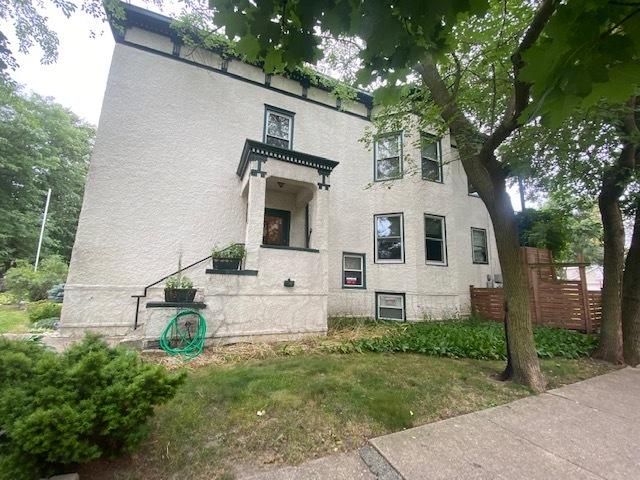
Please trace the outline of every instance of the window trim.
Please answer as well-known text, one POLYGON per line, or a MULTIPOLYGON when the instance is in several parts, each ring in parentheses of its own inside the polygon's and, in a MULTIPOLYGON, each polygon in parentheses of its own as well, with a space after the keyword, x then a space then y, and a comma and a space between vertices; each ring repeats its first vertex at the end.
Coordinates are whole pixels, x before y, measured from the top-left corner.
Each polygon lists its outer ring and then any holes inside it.
POLYGON ((289 146, 287 147, 288 151, 293 149, 293 145, 295 117, 295 112, 293 112, 277 107, 268 104, 264 104, 265 106, 263 122, 263 143, 267 143, 267 124, 268 120, 269 112, 289 117, 290 121, 289 138, 289 146))
POLYGON ((366 253, 346 252, 342 251, 342 276, 341 281, 343 289, 347 289, 366 290, 366 253), (345 271, 357 271, 355 270, 345 270, 345 256, 358 257, 361 259, 362 285, 346 285, 344 279, 345 281, 345 271))
POLYGON ((420 135, 421 142, 420 147, 421 169, 421 176, 422 180, 443 184, 444 182, 443 169, 442 146, 442 137, 438 137, 435 135, 424 132, 423 131, 420 135), (426 157, 423 153, 423 140, 427 137, 434 140, 436 145, 437 154, 437 158, 436 160, 438 164, 439 178, 438 180, 434 180, 425 178, 424 168, 422 162, 422 160, 426 158, 430 161, 434 161, 432 158, 426 157))
POLYGON ((472 260, 473 264, 484 265, 489 265, 489 246, 488 233, 487 229, 482 228, 478 227, 471 227, 471 246, 472 260), (475 256, 474 247, 475 247, 474 243, 473 234, 474 230, 480 231, 484 232, 485 242, 486 255, 487 261, 483 262, 476 261, 475 256))
MULTIPOLYGON (((375 291, 375 316, 376 320, 384 320, 400 322, 399 321, 407 322, 406 311, 406 293, 402 292, 375 291), (391 295, 398 296, 402 298, 402 320, 391 318, 380 317, 380 307, 379 296, 381 295, 391 295)), ((393 309, 396 307, 384 307, 393 309)))
POLYGON ((381 182, 397 180, 402 179, 404 175, 403 154, 404 144, 403 131, 394 131, 374 136, 374 143, 373 154, 374 160, 373 164, 374 174, 374 182, 381 182), (395 177, 383 179, 379 179, 377 174, 378 150, 378 140, 392 136, 397 136, 399 139, 399 145, 400 149, 399 154, 399 175, 395 177))
POLYGON ((435 266, 448 266, 448 258, 447 239, 446 220, 445 216, 427 213, 424 213, 424 234, 425 264, 435 266), (443 261, 441 262, 427 259, 427 247, 426 243, 427 239, 426 230, 426 218, 432 218, 441 220, 442 224, 442 228, 443 236, 442 240, 443 246, 443 261))
POLYGON ((379 264, 404 264, 406 259, 405 248, 404 216, 403 212, 396 212, 390 213, 374 214, 373 220, 374 238, 374 263, 379 264), (402 254, 400 260, 396 260, 392 259, 382 260, 378 259, 378 248, 377 225, 377 218, 382 216, 399 216, 401 220, 401 242, 402 254))

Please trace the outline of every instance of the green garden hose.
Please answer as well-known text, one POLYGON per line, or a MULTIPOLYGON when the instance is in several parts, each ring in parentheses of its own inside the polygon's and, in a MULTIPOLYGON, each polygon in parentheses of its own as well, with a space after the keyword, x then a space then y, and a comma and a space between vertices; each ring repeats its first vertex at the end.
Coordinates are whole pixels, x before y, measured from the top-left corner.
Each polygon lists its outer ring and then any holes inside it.
POLYGON ((182 310, 173 317, 165 328, 160 337, 160 348, 170 355, 182 355, 188 359, 196 358, 202 351, 204 346, 206 333, 206 322, 204 318, 198 311, 189 309, 190 310, 182 310), (190 321, 178 322, 184 316, 193 316, 197 317, 197 326, 190 321))

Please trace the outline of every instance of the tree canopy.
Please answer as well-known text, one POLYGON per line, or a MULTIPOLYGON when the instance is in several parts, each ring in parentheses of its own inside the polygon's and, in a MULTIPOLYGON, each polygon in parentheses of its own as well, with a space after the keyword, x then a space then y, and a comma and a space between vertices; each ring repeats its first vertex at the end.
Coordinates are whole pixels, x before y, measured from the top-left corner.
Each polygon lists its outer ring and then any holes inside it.
POLYGON ((28 95, 12 82, 0 80, 0 265, 6 266, 12 261, 19 258, 32 259, 35 255, 42 213, 48 187, 53 190, 43 247, 43 255, 58 254, 69 260, 74 239, 81 204, 85 178, 94 137, 94 128, 60 105, 34 94, 28 95))

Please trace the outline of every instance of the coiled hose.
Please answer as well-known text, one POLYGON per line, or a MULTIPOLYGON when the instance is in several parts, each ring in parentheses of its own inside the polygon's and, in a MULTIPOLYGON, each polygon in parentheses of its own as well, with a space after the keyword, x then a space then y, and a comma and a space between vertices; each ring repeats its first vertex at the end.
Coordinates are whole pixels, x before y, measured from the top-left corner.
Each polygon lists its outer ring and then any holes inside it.
POLYGON ((204 318, 198 311, 189 309, 180 311, 171 319, 160 336, 160 348, 170 355, 181 355, 189 359, 194 358, 201 354, 204 346, 206 333, 206 322, 204 318), (182 322, 178 321, 184 316, 193 316, 197 317, 197 325, 188 320, 182 322))

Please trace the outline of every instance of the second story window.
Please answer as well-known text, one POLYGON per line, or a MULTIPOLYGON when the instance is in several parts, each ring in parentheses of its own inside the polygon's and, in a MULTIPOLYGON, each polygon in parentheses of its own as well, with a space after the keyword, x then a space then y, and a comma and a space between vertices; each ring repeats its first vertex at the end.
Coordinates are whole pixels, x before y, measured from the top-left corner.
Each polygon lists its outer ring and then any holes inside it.
POLYGON ((294 114, 274 107, 267 106, 265 114, 264 139, 265 143, 282 148, 291 149, 293 137, 293 118, 294 114))
POLYGON ((376 140, 374 153, 375 161, 374 180, 379 181, 396 179, 402 177, 402 137, 400 133, 395 133, 380 137, 376 140))
POLYGON ((440 139, 432 135, 427 134, 423 134, 421 138, 421 157, 422 179, 437 182, 443 182, 442 171, 442 163, 441 144, 440 139))

